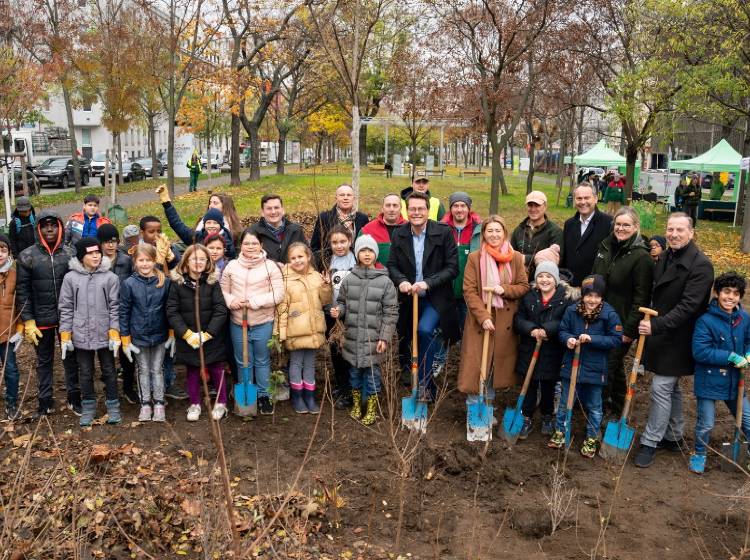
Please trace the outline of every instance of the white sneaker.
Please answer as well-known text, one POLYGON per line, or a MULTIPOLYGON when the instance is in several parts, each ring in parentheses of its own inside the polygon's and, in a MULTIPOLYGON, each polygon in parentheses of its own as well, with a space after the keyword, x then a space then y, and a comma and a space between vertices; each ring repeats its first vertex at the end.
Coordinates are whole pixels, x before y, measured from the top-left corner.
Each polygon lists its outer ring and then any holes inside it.
POLYGON ((138 421, 141 422, 152 421, 152 410, 151 405, 145 404, 141 406, 138 418, 138 421))
POLYGON ((218 421, 225 417, 227 413, 227 409, 225 405, 221 403, 217 403, 213 408, 212 413, 212 418, 218 421))
POLYGON ((191 422, 199 420, 201 412, 201 406, 198 404, 194 404, 189 407, 187 413, 187 421, 191 421, 191 422))
POLYGON ((155 404, 153 410, 153 414, 152 421, 157 422, 166 422, 165 413, 165 404, 155 404))

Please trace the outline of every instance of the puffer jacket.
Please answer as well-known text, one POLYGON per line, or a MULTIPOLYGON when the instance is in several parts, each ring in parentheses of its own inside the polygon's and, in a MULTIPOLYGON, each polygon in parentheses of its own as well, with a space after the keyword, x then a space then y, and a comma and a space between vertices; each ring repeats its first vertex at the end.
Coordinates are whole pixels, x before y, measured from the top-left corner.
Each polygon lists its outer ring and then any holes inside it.
POLYGON ((232 322, 238 325, 242 325, 243 309, 233 310, 230 306, 236 301, 248 300, 249 306, 247 312, 248 325, 252 326, 274 321, 276 306, 284 300, 284 280, 278 264, 266 258, 266 253, 262 251, 263 257, 261 262, 253 266, 242 255, 226 265, 220 283, 226 304, 230 311, 232 322))
POLYGON ((569 286, 565 283, 560 283, 546 306, 542 302, 541 291, 533 284, 531 289, 522 299, 514 319, 514 331, 520 335, 516 365, 516 372, 521 379, 526 375, 537 340, 530 335, 531 331, 540 328, 544 329, 547 334, 547 339, 542 343, 532 379, 545 381, 558 379, 564 350, 564 346, 559 342, 558 331, 563 315, 574 299, 569 286))
POLYGON ((561 378, 570 379, 571 375, 574 350, 567 349, 566 343, 569 338, 578 338, 581 334, 586 333, 591 337, 591 341, 582 345, 580 353, 580 364, 577 382, 595 385, 606 385, 608 378, 608 357, 610 350, 620 345, 622 341, 622 327, 618 315, 610 305, 604 302, 599 318, 591 324, 586 325, 584 319, 576 309, 576 305, 572 304, 566 309, 559 327, 558 335, 561 344, 566 348, 560 373, 561 378))
POLYGON ((378 340, 391 342, 398 318, 399 308, 397 292, 385 269, 365 268, 356 265, 343 281, 336 302, 345 327, 343 349, 343 357, 353 367, 364 368, 380 363, 386 354, 377 354, 376 347, 378 340))
POLYGON ((21 312, 21 321, 35 320, 37 327, 41 329, 55 327, 58 323, 58 305, 59 295, 63 280, 69 269, 69 260, 75 256, 75 250, 63 244, 64 224, 58 215, 49 211, 42 211, 37 217, 37 242, 20 253, 17 262, 16 308, 21 312), (57 220, 59 228, 57 240, 52 247, 47 246, 40 233, 39 222, 51 216, 57 220))
POLYGON ((284 300, 277 308, 278 313, 274 332, 278 333, 280 339, 287 350, 308 349, 318 349, 326 342, 326 325, 323 306, 331 303, 332 293, 330 284, 324 282, 323 277, 310 266, 306 274, 302 275, 293 270, 290 265, 285 265, 283 271, 285 294, 284 300))
POLYGON ((166 317, 166 305, 170 284, 170 279, 166 278, 163 285, 157 288, 158 278, 154 276, 147 278, 136 272, 120 284, 120 296, 119 319, 121 336, 131 336, 134 346, 146 348, 164 343, 167 339, 169 326, 166 317))
POLYGON ((60 293, 59 309, 60 319, 59 331, 71 332, 74 347, 86 350, 95 350, 106 348, 109 343, 108 331, 111 329, 119 331, 119 281, 115 274, 111 272, 111 260, 103 255, 100 265, 92 272, 87 271, 77 258, 71 258, 69 262, 70 272, 65 276, 60 293))
POLYGON ((132 275, 133 271, 132 260, 128 254, 122 249, 118 248, 112 266, 112 272, 117 276, 121 283, 128 279, 132 275))
POLYGON ((5 264, 0 270, 0 343, 4 343, 15 334, 18 312, 19 310, 14 305, 16 286, 17 274, 13 258, 9 257, 5 264))
POLYGON ((9 225, 9 237, 11 244, 11 250, 15 259, 25 249, 31 246, 37 241, 36 230, 36 217, 34 207, 32 206, 30 215, 25 218, 21 217, 17 209, 13 211, 12 218, 9 225))
MULTIPOLYGON (((82 212, 71 214, 65 227, 65 243, 72 246, 82 237, 85 226, 91 219, 82 212)), ((107 217, 97 214, 95 218, 95 225, 97 230, 102 224, 111 224, 111 221, 107 217)))
MULTIPOLYGON (((167 319, 176 336, 176 350, 175 363, 199 368, 200 362, 198 350, 191 348, 183 338, 187 330, 198 332, 195 315, 195 289, 186 282, 186 277, 172 270, 170 287, 167 302, 167 319)), ((221 289, 215 274, 202 275, 199 281, 200 319, 202 331, 210 334, 212 338, 203 345, 205 363, 210 364, 224 361, 226 354, 225 328, 228 312, 221 289)))
POLYGON ((696 324, 692 341, 692 351, 695 362, 694 392, 696 397, 714 400, 733 400, 737 398, 738 384, 741 372, 727 361, 732 352, 745 357, 750 350, 750 315, 739 307, 730 314, 722 310, 715 299, 710 302, 708 311, 699 318, 696 324))

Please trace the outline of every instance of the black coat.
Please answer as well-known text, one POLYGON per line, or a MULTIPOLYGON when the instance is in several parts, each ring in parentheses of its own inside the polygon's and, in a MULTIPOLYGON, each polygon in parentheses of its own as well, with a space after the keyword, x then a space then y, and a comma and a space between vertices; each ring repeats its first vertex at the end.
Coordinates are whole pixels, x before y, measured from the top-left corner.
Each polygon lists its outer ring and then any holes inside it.
POLYGON ((112 261, 111 271, 117 276, 121 283, 128 279, 133 273, 132 259, 123 249, 118 248, 115 258, 110 260, 112 261))
MULTIPOLYGON (((175 363, 199 368, 200 363, 198 350, 189 346, 183 337, 188 329, 198 333, 195 317, 195 290, 187 285, 183 276, 173 271, 166 308, 167 319, 177 338, 175 363)), ((203 345, 205 365, 224 361, 226 354, 226 324, 228 312, 220 286, 215 275, 211 274, 201 278, 199 288, 201 329, 214 337, 203 345)))
POLYGON ((558 328, 566 309, 572 302, 568 292, 568 285, 560 284, 546 307, 542 304, 541 293, 536 287, 532 288, 522 299, 514 319, 514 329, 520 336, 516 366, 516 371, 519 376, 525 377, 536 343, 536 339, 530 336, 531 331, 538 328, 542 328, 546 331, 548 340, 543 342, 532 379, 548 381, 559 379, 564 349, 558 338, 558 328))
POLYGON ((646 338, 644 367, 657 374, 665 376, 679 376, 692 375, 694 371, 694 362, 692 352, 692 340, 695 323, 699 316, 707 310, 714 277, 713 265, 703 252, 691 241, 687 246, 680 250, 671 258, 671 250, 663 251, 656 264, 654 272, 654 285, 651 308, 659 312, 659 316, 651 319, 652 335, 646 338))
POLYGON ((303 231, 298 224, 289 221, 284 218, 286 225, 282 241, 277 240, 271 231, 266 227, 264 218, 260 218, 260 221, 250 226, 250 231, 257 236, 264 250, 267 254, 267 258, 279 263, 286 263, 287 252, 289 245, 295 242, 307 243, 303 231))
POLYGON ((595 212, 582 238, 580 228, 580 220, 578 212, 572 217, 565 221, 563 231, 563 244, 561 251, 560 267, 569 270, 573 276, 570 285, 579 286, 584 278, 591 273, 599 244, 610 232, 612 228, 612 217, 595 209, 595 212))
MULTIPOLYGON (((329 247, 327 247, 327 238, 330 231, 338 222, 338 214, 335 204, 332 209, 320 213, 315 223, 310 245, 315 257, 316 263, 319 268, 329 262, 331 253, 329 247)), ((355 240, 363 227, 370 221, 367 215, 362 212, 357 211, 354 220, 354 227, 353 237, 355 240)))
POLYGON ((19 216, 18 210, 14 210, 11 219, 9 227, 9 237, 11 244, 11 253, 16 259, 21 252, 30 246, 34 245, 37 239, 35 210, 32 205, 30 216, 25 218, 19 216))
MULTIPOLYGON (((426 295, 440 315, 440 322, 444 339, 455 342, 459 336, 459 323, 452 283, 458 274, 458 262, 457 249, 451 228, 446 224, 429 220, 426 227, 426 234, 422 268, 423 277, 429 288, 426 295)), ((391 237, 391 248, 387 266, 390 277, 397 289, 403 281, 415 283, 416 269, 411 227, 408 222, 395 229, 391 237)), ((400 313, 398 326, 400 336, 411 336, 412 296, 399 293, 400 313)))

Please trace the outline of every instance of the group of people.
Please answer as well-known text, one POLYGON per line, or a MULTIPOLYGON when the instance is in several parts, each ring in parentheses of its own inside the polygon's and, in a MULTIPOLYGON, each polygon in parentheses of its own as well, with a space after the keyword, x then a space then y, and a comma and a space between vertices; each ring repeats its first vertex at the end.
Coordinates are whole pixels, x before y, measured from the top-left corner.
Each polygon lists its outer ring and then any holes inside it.
MULTIPOLYGON (((547 217, 547 195, 537 190, 526 195, 527 217, 513 229, 497 214, 480 219, 467 192, 453 192, 444 203, 430 192, 428 178, 417 176, 408 189, 384 196, 380 213, 372 220, 356 208, 355 192, 348 184, 337 187, 334 207, 319 214, 309 244, 300 225, 286 218, 281 197, 270 193, 261 199, 261 219, 242 231, 231 197, 212 193, 204 217, 192 228, 183 222, 164 188, 158 189, 165 215, 182 244, 171 244, 161 232, 160 218, 146 215, 137 228, 126 227, 122 235, 98 213, 98 199, 86 196, 83 212, 64 222, 52 213, 20 215, 14 238, 33 232, 25 249, 0 236, 0 339, 6 379, 6 410, 10 418, 17 418, 18 376, 14 355, 23 338, 36 346, 39 389, 38 416, 52 411, 52 363, 56 339, 62 348, 68 403, 85 427, 95 419, 94 360, 99 358, 109 422, 121 421, 115 357, 123 368, 123 394, 135 385, 140 421, 165 421, 165 396, 174 384, 174 364, 185 366, 189 421, 201 417, 202 374, 217 394, 209 413, 217 420, 227 416, 228 388, 240 368, 248 371, 258 390, 258 412, 273 415, 275 398, 271 385, 271 348, 280 343, 289 354, 287 378, 292 406, 297 413, 318 413, 316 357, 322 346, 330 346, 335 405, 368 426, 377 420, 382 364, 390 344, 397 344, 403 383, 410 384, 412 321, 417 321, 419 399, 428 403, 438 398, 437 382, 451 344, 461 342, 457 385, 470 404, 480 398, 494 399, 495 391, 515 386, 526 373, 538 342, 539 355, 523 410, 522 440, 533 431, 535 410, 541 413, 541 431, 554 449, 563 446, 567 417, 561 403, 573 389, 585 413, 586 433, 580 453, 589 458, 597 453, 604 414, 620 415, 629 389, 622 361, 637 337, 647 336, 644 363, 653 374, 649 417, 634 460, 637 467, 650 467, 658 449, 683 449, 684 424, 680 378, 694 374, 698 416, 691 470, 702 473, 717 399, 736 408, 738 381, 750 358, 750 318, 738 304, 745 291, 745 278, 731 271, 715 279, 711 262, 694 242, 693 221, 682 211, 671 214, 663 236, 643 237, 638 212, 624 205, 611 216, 598 209, 596 188, 584 181, 573 192, 576 213, 560 227, 547 217), (483 333, 490 332, 487 391, 479 391, 483 333), (648 322, 638 311, 644 305, 659 313, 648 322), (573 367, 579 368, 575 390, 570 381, 573 367), (249 363, 244 363, 243 342, 249 347, 249 363)), ((744 405, 743 430, 750 436, 750 406, 744 405)), ((19 198, 19 214, 28 202, 19 198)))

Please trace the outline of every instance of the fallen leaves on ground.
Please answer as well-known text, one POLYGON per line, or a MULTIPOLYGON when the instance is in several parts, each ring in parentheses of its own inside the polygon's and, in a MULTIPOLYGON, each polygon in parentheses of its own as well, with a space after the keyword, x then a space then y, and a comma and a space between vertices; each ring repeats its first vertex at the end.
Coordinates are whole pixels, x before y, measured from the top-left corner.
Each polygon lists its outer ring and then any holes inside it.
POLYGON ((723 228, 706 228, 699 222, 696 232, 696 241, 700 247, 711 260, 714 266, 716 274, 730 270, 737 270, 750 278, 750 255, 740 252, 740 230, 731 230, 723 228))

